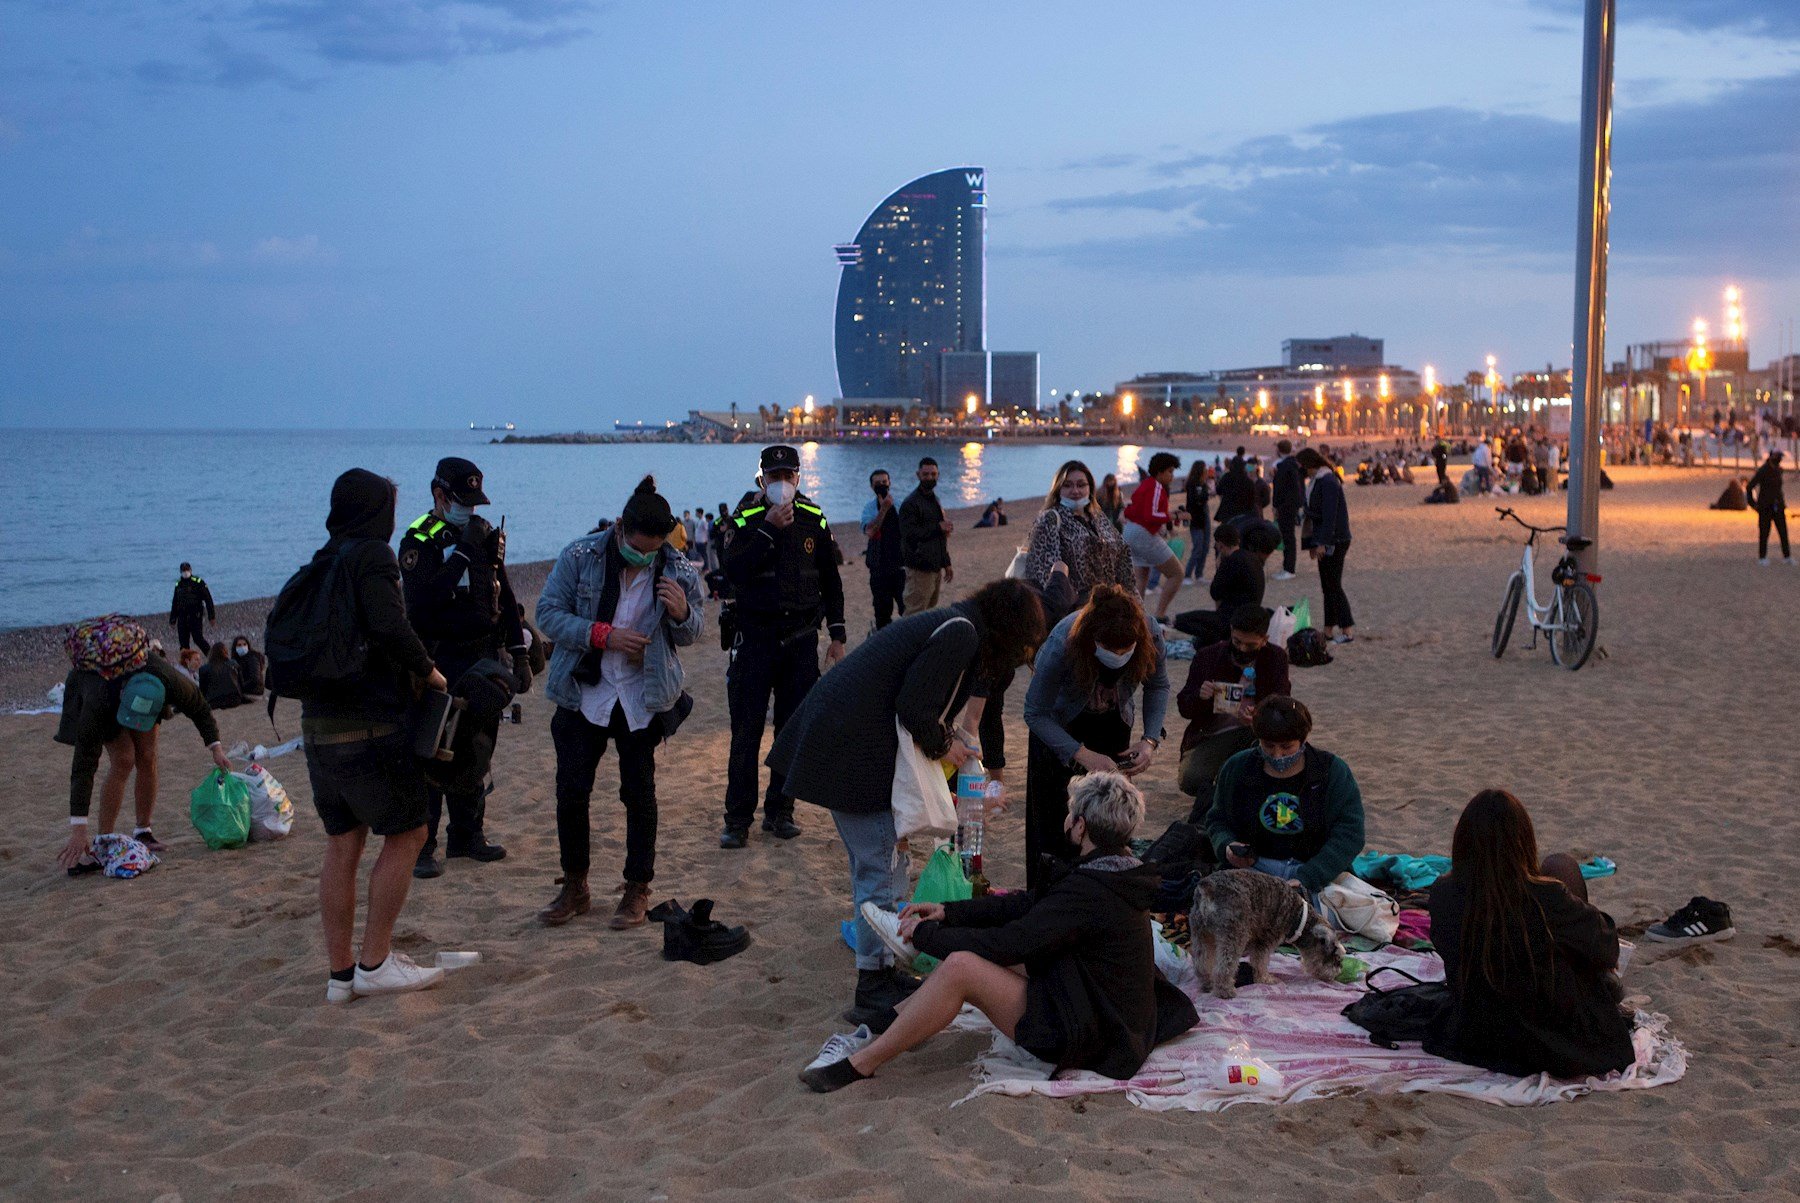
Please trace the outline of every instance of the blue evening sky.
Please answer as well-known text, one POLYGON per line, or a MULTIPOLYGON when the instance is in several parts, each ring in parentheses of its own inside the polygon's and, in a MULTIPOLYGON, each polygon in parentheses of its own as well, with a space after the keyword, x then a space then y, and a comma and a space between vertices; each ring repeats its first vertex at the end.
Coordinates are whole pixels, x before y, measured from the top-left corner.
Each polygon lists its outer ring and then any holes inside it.
MULTIPOLYGON (((1044 388, 1101 388, 1137 372, 1273 363, 1282 337, 1355 331, 1387 338, 1390 360, 1458 377, 1493 351, 1506 369, 1570 360, 1580 0, 1191 0, 1163 3, 738 0, 7 0, 0 8, 0 425, 415 426, 503 420, 556 430, 836 393, 831 337, 837 270, 831 251, 885 194, 914 175, 965 163, 989 169, 989 346, 1042 352, 1044 388)), ((1778 325, 1800 313, 1800 7, 1790 0, 1620 0, 1610 352, 1717 317, 1725 283, 1744 287, 1755 363, 1775 356, 1778 325)))

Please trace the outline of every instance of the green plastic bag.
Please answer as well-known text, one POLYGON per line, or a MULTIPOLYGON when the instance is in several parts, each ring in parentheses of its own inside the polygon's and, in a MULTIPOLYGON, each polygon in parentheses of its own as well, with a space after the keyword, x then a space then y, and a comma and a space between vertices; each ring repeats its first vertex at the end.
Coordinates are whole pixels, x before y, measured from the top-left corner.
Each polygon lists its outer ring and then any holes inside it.
POLYGON ((250 795, 247 786, 235 777, 215 768, 190 794, 190 818, 196 830, 210 849, 238 848, 248 843, 251 821, 250 795))
POLYGON ((1310 612, 1310 600, 1303 598, 1294 604, 1293 611, 1295 623, 1293 630, 1297 631, 1314 627, 1310 612))
MULTIPOLYGON (((972 897, 972 887, 962 872, 960 858, 949 845, 940 845, 933 852, 920 876, 912 901, 916 903, 942 903, 965 900, 972 897)), ((920 953, 914 960, 913 969, 922 975, 940 964, 939 959, 920 953)))

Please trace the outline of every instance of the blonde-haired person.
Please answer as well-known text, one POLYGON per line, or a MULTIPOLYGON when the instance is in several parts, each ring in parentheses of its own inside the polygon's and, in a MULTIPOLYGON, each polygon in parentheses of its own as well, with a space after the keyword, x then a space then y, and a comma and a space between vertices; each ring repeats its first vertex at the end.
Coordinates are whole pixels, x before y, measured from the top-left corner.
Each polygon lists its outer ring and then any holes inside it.
POLYGON ((1068 460, 1058 469, 1030 534, 1026 552, 1025 578, 1040 588, 1047 588, 1058 563, 1065 565, 1077 604, 1085 603, 1095 584, 1108 583, 1130 588, 1133 582, 1129 551, 1117 528, 1103 510, 1095 493, 1093 474, 1081 460, 1068 460))
POLYGON ((1159 871, 1128 854, 1128 842, 1144 818, 1143 794, 1125 776, 1099 771, 1071 784, 1063 829, 1081 852, 1079 863, 1040 890, 986 896, 961 902, 909 905, 899 916, 867 904, 863 915, 898 956, 933 955, 943 961, 912 996, 899 1004, 894 1022, 877 1038, 864 1029, 832 1037, 800 1077, 809 1088, 823 1094, 869 1077, 882 1065, 948 1027, 966 1002, 975 1006, 1008 1038, 1059 1069, 1082 1069, 1125 1080, 1136 1074, 1154 1047, 1192 1028, 1198 1017, 1190 1000, 1157 972, 1147 915, 1159 884, 1159 871))

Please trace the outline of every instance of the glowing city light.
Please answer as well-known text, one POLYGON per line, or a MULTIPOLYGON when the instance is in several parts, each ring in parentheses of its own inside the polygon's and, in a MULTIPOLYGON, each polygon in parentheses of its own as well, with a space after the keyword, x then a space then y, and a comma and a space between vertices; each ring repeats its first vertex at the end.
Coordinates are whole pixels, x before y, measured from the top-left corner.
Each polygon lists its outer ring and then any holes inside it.
POLYGON ((1423 366, 1423 380, 1424 388, 1427 394, 1434 396, 1437 388, 1436 372, 1433 365, 1427 364, 1423 366))
POLYGON ((968 415, 973 416, 977 411, 979 402, 977 394, 969 393, 965 400, 965 410, 968 415))
POLYGON ((1378 382, 1378 393, 1379 397, 1385 400, 1390 396, 1390 382, 1389 377, 1386 373, 1379 375, 1378 382))
POLYGON ((1268 389, 1260 387, 1257 391, 1257 407, 1259 411, 1267 411, 1269 407, 1268 389))
POLYGON ((1325 396, 1325 386, 1322 384, 1315 384, 1314 397, 1315 408, 1322 411, 1325 407, 1326 403, 1325 396))
POLYGON ((815 399, 813 395, 809 394, 804 397, 803 404, 803 410, 806 415, 810 416, 814 413, 815 405, 815 399))
POLYGON ((1134 394, 1127 392, 1121 396, 1121 412, 1126 417, 1131 417, 1134 411, 1136 398, 1134 394))
POLYGON ((1352 403, 1354 400, 1354 386, 1352 381, 1346 378, 1341 384, 1343 397, 1346 403, 1352 403))
POLYGON ((1735 341, 1744 338, 1743 308, 1741 304, 1742 294, 1736 285, 1726 287, 1724 294, 1725 308, 1725 329, 1727 338, 1735 341))

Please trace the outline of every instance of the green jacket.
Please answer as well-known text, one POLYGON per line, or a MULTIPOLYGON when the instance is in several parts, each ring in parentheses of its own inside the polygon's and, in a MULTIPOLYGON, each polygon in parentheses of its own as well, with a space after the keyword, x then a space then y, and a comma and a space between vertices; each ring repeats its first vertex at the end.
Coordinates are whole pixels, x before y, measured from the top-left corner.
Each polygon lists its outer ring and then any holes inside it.
POLYGON ((1289 834, 1272 834, 1271 822, 1258 813, 1266 804, 1263 799, 1239 794, 1240 786, 1262 753, 1256 746, 1228 758, 1216 778, 1214 800, 1205 818, 1205 834, 1224 864, 1226 846, 1236 841, 1250 846, 1258 856, 1292 857, 1304 861, 1296 877, 1309 892, 1316 892, 1350 869, 1354 858, 1363 850, 1365 837, 1363 807, 1359 789, 1348 765, 1336 755, 1306 745, 1304 771, 1293 779, 1295 804, 1289 814, 1313 814, 1313 824, 1289 834))

